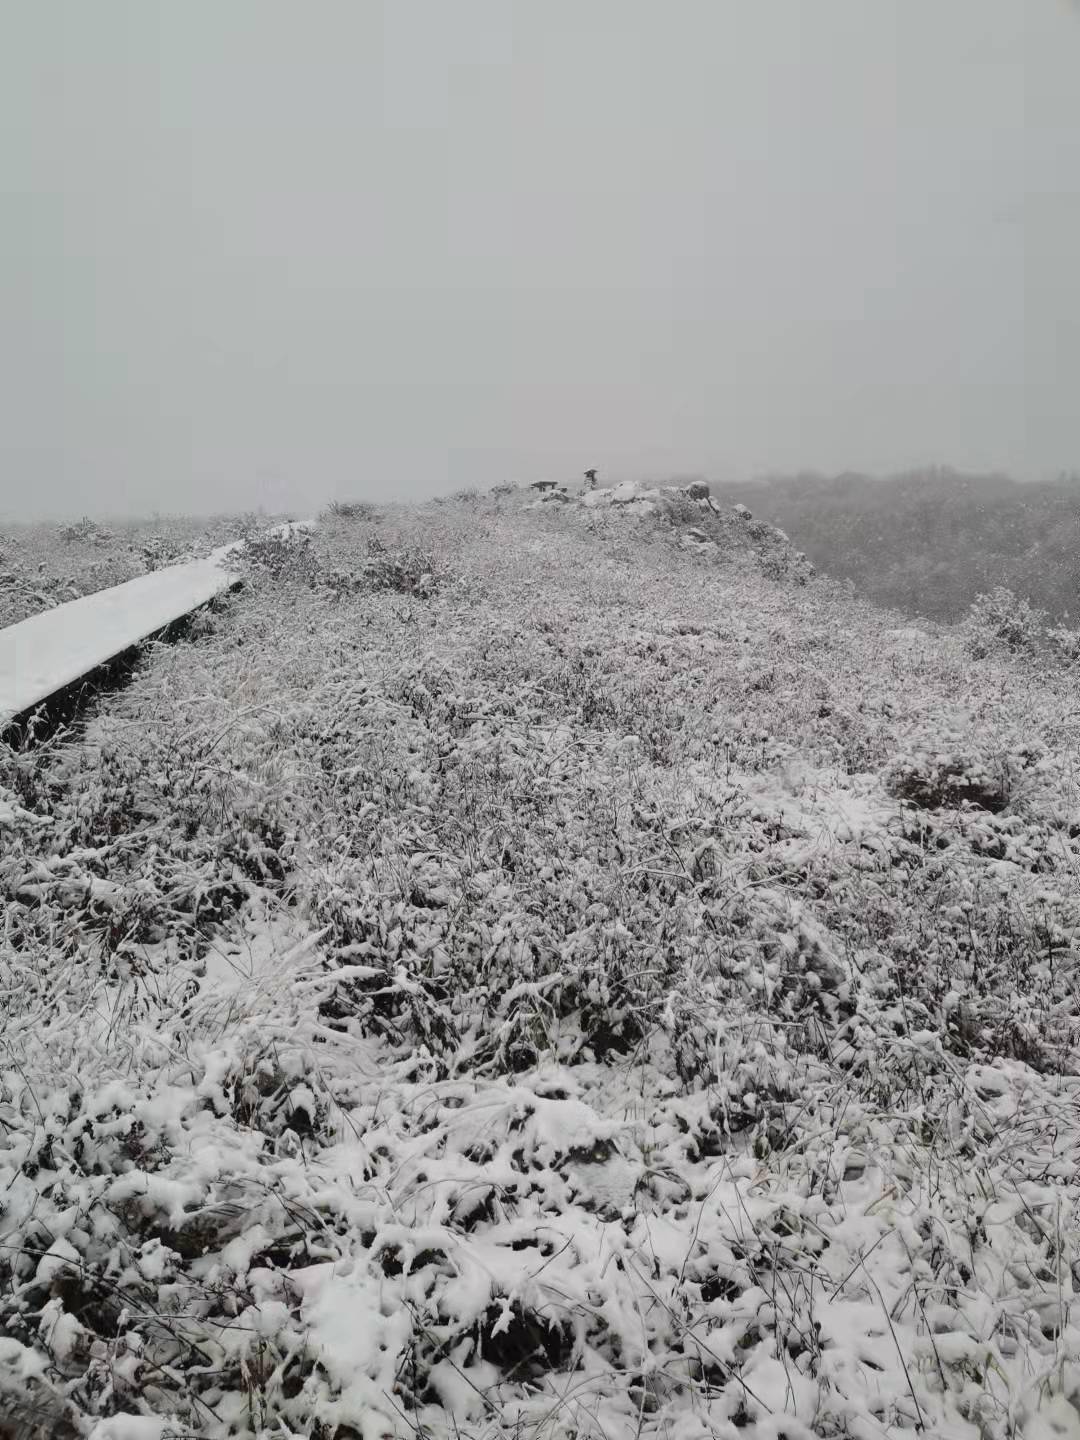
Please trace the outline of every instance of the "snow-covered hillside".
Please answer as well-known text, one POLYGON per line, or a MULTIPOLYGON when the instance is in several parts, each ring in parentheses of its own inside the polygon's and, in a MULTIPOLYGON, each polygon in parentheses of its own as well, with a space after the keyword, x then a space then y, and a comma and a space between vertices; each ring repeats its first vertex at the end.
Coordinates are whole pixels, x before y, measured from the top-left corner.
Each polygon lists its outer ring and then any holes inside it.
POLYGON ((79 734, 21 753, 0 750, 0 1435, 76 1437, 541 1437, 562 1440, 928 1436, 973 1440, 1080 1436, 1078 975, 1080 839, 1075 671, 969 654, 953 631, 927 632, 857 603, 743 518, 664 497, 656 510, 508 496, 337 521, 254 552, 252 582, 195 641, 161 651, 127 690, 102 701, 79 734))

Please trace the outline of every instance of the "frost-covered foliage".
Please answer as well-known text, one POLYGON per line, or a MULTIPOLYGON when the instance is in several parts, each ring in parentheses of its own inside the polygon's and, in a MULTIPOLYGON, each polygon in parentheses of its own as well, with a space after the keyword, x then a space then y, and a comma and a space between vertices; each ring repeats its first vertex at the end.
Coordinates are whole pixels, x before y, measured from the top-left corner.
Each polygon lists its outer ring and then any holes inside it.
POLYGON ((291 582, 324 589, 341 598, 360 592, 388 591, 425 598, 439 585, 438 565, 431 553, 419 545, 407 542, 391 532, 385 539, 378 528, 381 514, 373 508, 365 515, 348 507, 343 514, 340 506, 329 511, 323 522, 330 534, 321 549, 314 542, 314 531, 299 527, 267 532, 248 538, 238 556, 239 569, 250 579, 269 580, 276 588, 291 582), (370 521, 368 528, 358 533, 354 522, 364 519, 370 521), (339 563, 327 564, 327 552, 339 563))
POLYGON ((1080 1192, 1078 716, 1066 672, 1039 678, 1005 658, 972 667, 960 635, 913 640, 830 584, 767 579, 752 548, 699 555, 645 519, 472 500, 380 517, 384 554, 422 553, 438 587, 338 586, 372 556, 364 523, 329 525, 312 539, 313 575, 257 572, 210 636, 155 653, 152 665, 70 739, 0 756, 0 1423, 71 1437, 362 1437, 770 1437, 921 1435, 977 1440, 1075 1435, 1080 1411, 1080 1192), (937 763, 931 721, 969 767, 1009 763, 1001 804, 980 807, 947 783, 898 800, 893 774, 937 763))
POLYGON ((368 540, 368 552, 359 571, 359 578, 370 588, 420 596, 428 596, 436 586, 436 562, 430 553, 419 545, 389 545, 374 533, 368 540))
POLYGON ((346 501, 334 500, 329 503, 325 512, 326 516, 338 520, 370 520, 374 518, 379 508, 371 502, 361 501, 346 501))
POLYGON ((906 753, 893 759, 883 776, 887 792, 923 810, 968 806, 997 814, 1008 806, 1017 778, 1041 758, 1039 750, 1026 747, 1018 751, 1007 752, 945 724, 925 737, 919 737, 906 753))
POLYGON ((246 538, 236 558, 240 571, 250 577, 265 577, 279 583, 286 581, 312 584, 316 582, 320 570, 319 559, 313 544, 312 532, 302 528, 279 527, 260 532, 246 538))
POLYGON ((998 587, 988 593, 979 595, 970 608, 962 627, 970 654, 979 659, 1001 652, 1028 657, 1043 665, 1052 664, 1074 665, 1080 658, 1080 631, 1063 624, 1048 625, 1048 615, 1004 587, 998 587))
POLYGON ((1049 627, 1046 631, 1045 638, 1048 646, 1058 658, 1069 664, 1073 664, 1080 661, 1080 630, 1062 625, 1049 627))
POLYGON ((1000 648, 1013 652, 1031 652, 1037 648, 1047 621, 1045 613, 1033 608, 1029 602, 1004 587, 996 587, 990 592, 978 595, 970 607, 964 626, 970 651, 977 658, 982 658, 1000 648))

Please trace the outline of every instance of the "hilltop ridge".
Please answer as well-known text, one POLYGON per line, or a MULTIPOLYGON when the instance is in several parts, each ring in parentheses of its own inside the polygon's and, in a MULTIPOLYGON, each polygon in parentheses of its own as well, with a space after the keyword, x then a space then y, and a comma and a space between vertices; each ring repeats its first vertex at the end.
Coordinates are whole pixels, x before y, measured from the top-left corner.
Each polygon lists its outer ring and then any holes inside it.
POLYGON ((245 586, 191 643, 158 650, 124 693, 103 698, 79 731, 31 751, 0 751, 0 978, 7 1063, 0 1070, 0 1395, 30 1398, 55 1435, 258 1437, 284 1432, 334 1440, 414 1435, 793 1439, 923 1433, 949 1440, 1044 1440, 1080 1426, 1080 1241, 1080 782, 1074 676, 1019 655, 973 656, 960 630, 911 624, 802 569, 784 539, 686 493, 543 504, 517 493, 326 516, 318 531, 252 547, 245 586))
POLYGON ((711 495, 708 483, 695 481, 687 485, 652 485, 628 480, 613 486, 600 486, 570 494, 566 488, 554 489, 528 504, 527 509, 568 506, 571 512, 582 509, 592 516, 605 513, 631 520, 650 518, 676 529, 683 548, 697 552, 703 558, 731 557, 736 551, 752 554, 772 578, 786 577, 803 584, 817 572, 804 553, 795 549, 783 529, 754 519, 751 511, 743 503, 723 504, 711 495))

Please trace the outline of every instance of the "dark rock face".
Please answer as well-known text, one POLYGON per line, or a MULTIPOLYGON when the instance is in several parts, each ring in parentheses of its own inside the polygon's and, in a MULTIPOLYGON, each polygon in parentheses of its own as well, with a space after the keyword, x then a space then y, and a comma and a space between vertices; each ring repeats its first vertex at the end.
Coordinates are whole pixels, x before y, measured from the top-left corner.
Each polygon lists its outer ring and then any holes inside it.
POLYGON ((687 486, 686 491, 687 495, 692 499, 697 500, 704 500, 709 498, 710 492, 709 485, 703 481, 694 481, 687 486))

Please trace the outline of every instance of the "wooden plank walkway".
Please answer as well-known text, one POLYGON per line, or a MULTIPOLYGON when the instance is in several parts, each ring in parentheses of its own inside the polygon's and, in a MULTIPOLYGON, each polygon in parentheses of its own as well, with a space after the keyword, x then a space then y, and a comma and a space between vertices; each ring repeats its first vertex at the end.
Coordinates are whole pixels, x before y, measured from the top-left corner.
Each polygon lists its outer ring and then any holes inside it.
POLYGON ((225 545, 207 559, 166 567, 125 583, 61 605, 0 630, 0 734, 13 721, 163 629, 186 616, 237 583, 237 574, 228 567, 229 554, 238 547, 225 545))

